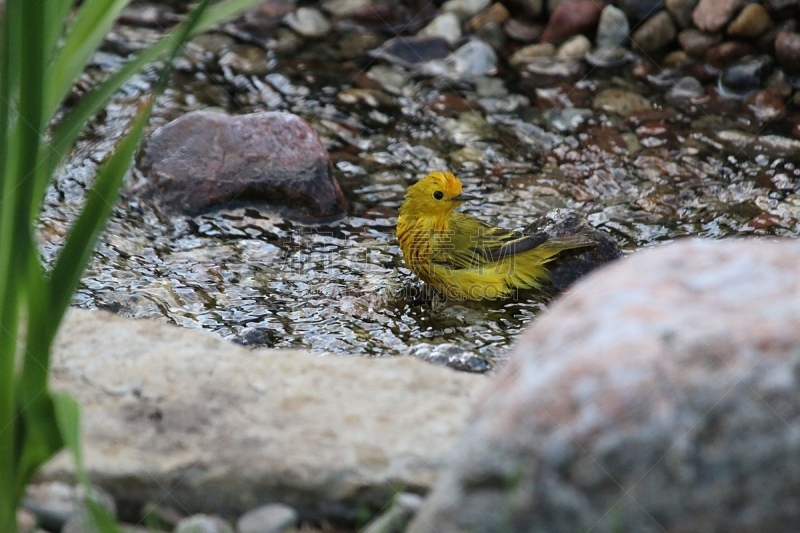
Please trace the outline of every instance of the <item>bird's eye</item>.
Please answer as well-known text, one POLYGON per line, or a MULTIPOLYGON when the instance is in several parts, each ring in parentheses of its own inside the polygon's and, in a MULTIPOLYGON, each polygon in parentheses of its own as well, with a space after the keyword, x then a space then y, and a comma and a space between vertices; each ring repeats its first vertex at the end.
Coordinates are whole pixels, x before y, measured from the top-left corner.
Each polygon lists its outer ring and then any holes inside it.
POLYGON ((433 194, 434 198, 437 200, 441 200, 443 197, 444 196, 442 192, 440 191, 435 191, 433 194))

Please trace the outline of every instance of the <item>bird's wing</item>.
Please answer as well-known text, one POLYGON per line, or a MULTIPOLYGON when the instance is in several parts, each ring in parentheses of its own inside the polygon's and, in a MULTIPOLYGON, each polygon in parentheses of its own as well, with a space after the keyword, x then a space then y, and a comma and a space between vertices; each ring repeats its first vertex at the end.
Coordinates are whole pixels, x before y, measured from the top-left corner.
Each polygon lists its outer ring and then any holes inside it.
POLYGON ((452 213, 450 221, 450 231, 440 233, 433 244, 435 252, 432 261, 437 264, 453 268, 471 268, 499 261, 503 259, 535 248, 548 240, 547 234, 543 233, 528 235, 510 230, 489 225, 462 213, 452 213))

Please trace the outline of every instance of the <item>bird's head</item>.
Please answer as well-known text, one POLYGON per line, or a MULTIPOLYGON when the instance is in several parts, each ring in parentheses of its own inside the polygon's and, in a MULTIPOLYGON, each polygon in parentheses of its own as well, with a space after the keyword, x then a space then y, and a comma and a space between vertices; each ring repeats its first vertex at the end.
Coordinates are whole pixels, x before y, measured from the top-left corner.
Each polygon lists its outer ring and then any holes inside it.
POLYGON ((429 174, 407 189, 405 200, 400 209, 400 214, 416 216, 445 216, 464 201, 478 199, 475 197, 463 194, 461 181, 454 175, 449 172, 434 171, 429 174))

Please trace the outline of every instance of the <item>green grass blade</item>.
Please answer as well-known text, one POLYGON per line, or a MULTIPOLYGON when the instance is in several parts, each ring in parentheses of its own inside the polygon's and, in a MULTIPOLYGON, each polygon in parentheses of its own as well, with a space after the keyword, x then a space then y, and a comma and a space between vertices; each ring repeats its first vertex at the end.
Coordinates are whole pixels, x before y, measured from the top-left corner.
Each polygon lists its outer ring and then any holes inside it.
POLYGON ((49 94, 46 108, 49 115, 53 114, 62 100, 66 97, 74 83, 98 48, 122 10, 127 5, 129 0, 85 0, 79 9, 75 19, 69 28, 64 44, 55 56, 52 65, 52 73, 49 85, 49 94))
POLYGON ((49 0, 48 5, 48 14, 45 21, 45 39, 44 48, 48 57, 52 60, 59 40, 64 31, 68 15, 74 1, 72 0, 49 0))
MULTIPOLYGON (((176 35, 186 31, 189 20, 180 25, 156 44, 133 57, 118 71, 81 98, 80 102, 66 115, 55 130, 48 154, 47 172, 52 173, 74 143, 86 122, 104 107, 121 86, 146 65, 165 56, 175 44, 176 35)), ((188 34, 191 37, 203 31, 253 5, 257 4, 260 0, 232 0, 212 7, 205 11, 188 34)))

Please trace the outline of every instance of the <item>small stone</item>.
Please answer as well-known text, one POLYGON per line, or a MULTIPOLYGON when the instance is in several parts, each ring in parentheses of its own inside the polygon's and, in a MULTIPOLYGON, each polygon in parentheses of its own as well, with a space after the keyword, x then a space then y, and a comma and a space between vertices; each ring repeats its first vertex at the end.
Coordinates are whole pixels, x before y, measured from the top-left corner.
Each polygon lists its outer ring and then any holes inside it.
POLYGON ((523 43, 531 43, 540 38, 544 30, 542 25, 515 18, 507 20, 504 24, 504 30, 509 38, 510 38, 523 43))
POLYGON ((517 68, 530 62, 533 58, 544 57, 553 57, 556 53, 556 49, 555 45, 548 43, 542 43, 540 44, 532 44, 519 49, 509 58, 509 64, 516 68, 517 68))
POLYGON ((173 533, 234 533, 234 530, 228 522, 219 517, 211 515, 196 514, 179 521, 173 533))
POLYGON ((362 9, 366 8, 371 4, 371 0, 326 0, 321 4, 325 11, 338 18, 348 17, 352 13, 362 9))
POLYGON ((471 31, 477 31, 491 23, 502 23, 508 20, 510 13, 504 5, 500 3, 493 4, 487 9, 473 16, 467 24, 467 28, 471 31))
POLYGON ((632 22, 637 23, 646 20, 659 11, 664 9, 664 0, 616 0, 613 2, 632 22))
POLYGON ((729 95, 734 96, 746 97, 761 88, 763 81, 770 72, 774 63, 773 59, 768 56, 764 55, 762 56, 746 58, 725 69, 720 76, 720 87, 724 89, 729 95))
POLYGON ((726 26, 743 4, 743 0, 700 0, 692 15, 696 27, 702 31, 712 33, 720 31, 726 26))
POLYGON ((194 111, 183 116, 156 131, 147 142, 140 164, 148 180, 139 193, 157 203, 162 209, 193 215, 236 202, 286 211, 286 215, 308 221, 333 219, 346 213, 346 200, 331 170, 331 159, 313 127, 297 115, 280 112, 264 112, 233 116, 206 111, 194 111))
POLYGON ((266 50, 261 47, 252 45, 239 45, 226 52, 219 58, 219 66, 230 68, 235 73, 247 76, 263 76, 273 70, 273 66, 266 50))
POLYGON ((470 111, 461 114, 457 119, 446 119, 443 123, 443 127, 450 135, 452 141, 457 144, 464 146, 477 141, 488 140, 492 140, 497 138, 497 133, 493 126, 487 122, 485 118, 478 112, 470 111))
POLYGON ((413 68, 422 63, 446 58, 451 53, 448 41, 441 37, 435 36, 418 36, 416 37, 398 37, 388 40, 380 47, 370 52, 371 55, 404 67, 413 68))
POLYGON ((678 34, 678 40, 682 48, 690 55, 697 57, 704 57, 707 51, 712 47, 720 43, 722 39, 722 35, 718 33, 712 34, 705 33, 694 28, 690 28, 682 31, 678 34))
POLYGON ((673 18, 678 27, 683 28, 689 28, 693 26, 692 14, 697 5, 700 0, 666 0, 666 8, 667 10, 673 18))
POLYGON ((677 68, 686 66, 695 62, 684 50, 675 50, 670 52, 663 58, 662 65, 666 68, 677 68))
POLYGON ((431 37, 440 37, 444 39, 452 46, 459 41, 462 34, 461 27, 461 23, 457 15, 453 13, 442 13, 436 17, 424 28, 420 31, 420 35, 431 37))
POLYGON ((585 73, 585 67, 582 61, 569 59, 561 59, 553 57, 534 57, 521 67, 523 78, 528 85, 535 87, 546 87, 566 82, 574 81, 585 73))
POLYGON ((495 73, 497 69, 497 56, 491 46, 480 40, 476 39, 468 42, 460 47, 448 58, 448 62, 452 65, 455 75, 459 77, 469 77, 491 75, 495 73))
MULTIPOLYGON (((86 514, 85 499, 85 490, 80 486, 75 487, 62 482, 55 481, 32 484, 27 487, 23 503, 23 507, 36 515, 38 525, 48 530, 57 531, 61 530, 70 519, 86 514)), ((100 488, 93 487, 90 493, 93 500, 101 505, 113 516, 116 512, 116 506, 113 498, 100 488)))
POLYGON ((560 43, 572 35, 593 29, 597 25, 604 6, 603 2, 597 2, 593 0, 563 0, 551 14, 541 39, 542 43, 560 43))
POLYGON ((295 11, 287 15, 284 20, 289 27, 301 35, 312 38, 325 36, 330 30, 331 25, 325 16, 317 9, 306 7, 300 7, 295 11))
POLYGON ((441 9, 445 12, 451 12, 457 15, 463 19, 466 19, 475 15, 489 7, 491 0, 449 0, 443 4, 441 9))
POLYGON ((470 164, 479 164, 483 162, 485 158, 483 151, 473 147, 465 147, 449 153, 450 162, 453 166, 458 169, 464 168, 470 164))
POLYGON ((630 28, 627 17, 622 10, 612 5, 607 5, 601 13, 597 28, 596 43, 599 46, 611 46, 622 45, 627 41, 630 28))
POLYGON ((667 102, 671 105, 682 105, 705 93, 703 85, 695 78, 687 76, 682 78, 672 86, 666 95, 667 102))
POLYGON ((623 65, 633 60, 636 56, 625 47, 621 46, 600 46, 586 54, 585 58, 587 62, 596 67, 611 68, 623 65))
POLYGON ((635 112, 646 111, 652 109, 652 104, 644 97, 636 93, 622 89, 613 88, 604 90, 596 96, 592 106, 594 110, 605 112, 614 113, 623 117, 635 112))
POLYGON ((800 73, 800 34, 793 32, 783 32, 778 35, 775 42, 775 53, 780 64, 789 74, 796 74, 800 73))
POLYGON ((489 45, 494 50, 499 52, 504 51, 507 38, 501 23, 492 22, 485 25, 475 32, 474 39, 481 41, 489 45))
POLYGON ((783 119, 787 114, 784 98, 776 89, 769 89, 759 90, 748 98, 745 103, 747 108, 759 122, 777 121, 783 119))
POLYGON ((641 25, 632 36, 632 44, 646 53, 653 53, 661 50, 667 46, 675 37, 676 33, 676 29, 671 17, 666 11, 661 11, 641 25))
POLYGON ((236 527, 236 533, 281 533, 295 527, 299 520, 298 512, 290 506, 278 503, 273 504, 264 505, 246 513, 237 520, 236 527))
POLYGON ((764 7, 758 4, 749 4, 744 7, 736 18, 728 25, 727 32, 732 38, 753 39, 764 33, 772 24, 772 20, 764 7))
POLYGON ((563 59, 582 59, 591 48, 591 43, 587 37, 583 35, 575 35, 563 43, 558 49, 556 57, 563 59))
POLYGON ((705 56, 705 61, 714 68, 721 69, 746 56, 752 53, 752 48, 749 44, 739 41, 725 41, 709 49, 705 56))
POLYGON ((775 24, 757 39, 755 45, 758 52, 770 55, 775 55, 776 52, 775 47, 777 36, 784 32, 794 32, 797 27, 797 21, 792 18, 781 21, 775 24))

